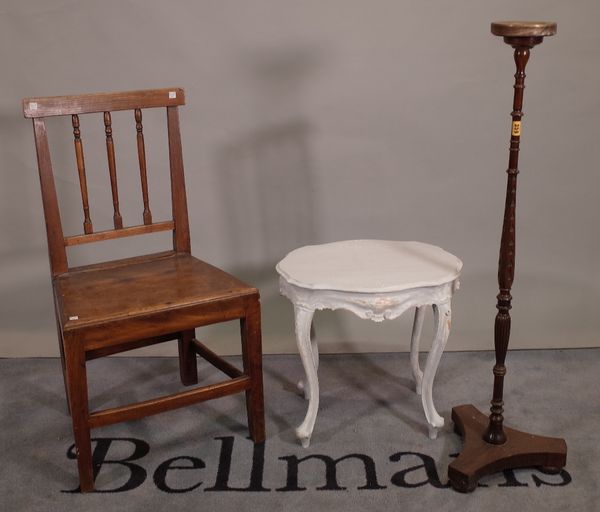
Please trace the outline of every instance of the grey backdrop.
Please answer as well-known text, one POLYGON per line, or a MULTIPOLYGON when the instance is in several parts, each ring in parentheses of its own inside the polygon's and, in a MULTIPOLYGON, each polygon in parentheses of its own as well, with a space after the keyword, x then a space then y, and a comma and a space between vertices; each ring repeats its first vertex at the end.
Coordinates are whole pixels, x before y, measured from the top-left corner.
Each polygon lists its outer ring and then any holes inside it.
MULTIPOLYGON (((464 259, 462 288, 454 300, 454 323, 448 350, 491 349, 496 288, 496 268, 504 198, 514 66, 510 49, 489 32, 490 21, 501 19, 545 19, 558 21, 558 34, 534 49, 528 69, 518 202, 518 234, 512 348, 599 346, 596 306, 600 292, 599 254, 600 126, 600 3, 595 0, 554 1, 290 0, 185 1, 131 0, 3 0, 0 7, 0 51, 2 70, 0 105, 0 265, 0 356, 56 356, 57 350, 41 204, 31 124, 22 118, 21 97, 173 86, 185 87, 188 100, 181 114, 193 253, 258 285, 263 297, 265 352, 294 352, 291 306, 278 295, 274 263, 288 251, 303 244, 354 238, 416 239, 440 245, 464 259)), ((325 312, 315 316, 323 351, 407 350, 411 316, 381 325, 355 319, 350 314, 325 312)), ((55 169, 66 231, 80 233, 82 217, 69 120, 52 120, 49 124, 55 169)), ((101 116, 86 116, 82 121, 94 227, 109 228, 112 215, 101 116)), ((126 225, 140 223, 141 205, 132 118, 113 115, 122 211, 126 225)), ((162 111, 145 114, 152 210, 157 220, 166 218, 170 210, 162 111)), ((169 237, 158 236, 124 243, 91 244, 72 253, 74 263, 119 256, 166 246, 169 237)), ((237 353, 236 325, 202 329, 199 335, 223 353, 237 353)), ((173 354, 173 347, 158 346, 145 353, 173 354)))

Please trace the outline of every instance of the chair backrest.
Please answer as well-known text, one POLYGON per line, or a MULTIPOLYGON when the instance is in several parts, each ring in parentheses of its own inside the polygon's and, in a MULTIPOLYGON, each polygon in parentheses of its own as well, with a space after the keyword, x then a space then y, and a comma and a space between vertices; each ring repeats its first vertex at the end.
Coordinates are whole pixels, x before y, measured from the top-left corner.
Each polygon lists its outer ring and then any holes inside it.
POLYGON ((173 251, 190 253, 190 240, 178 111, 178 107, 185 104, 184 90, 180 88, 161 89, 51 97, 27 98, 23 100, 23 111, 26 118, 32 118, 42 193, 43 206, 46 224, 51 271, 53 276, 68 272, 67 247, 86 243, 169 230, 173 231, 173 251), (65 237, 63 233, 44 118, 51 116, 71 116, 77 165, 83 208, 83 234, 65 237), (109 173, 114 211, 113 219, 114 229, 94 232, 88 196, 82 136, 80 128, 79 114, 103 113, 109 173), (143 224, 125 227, 120 212, 114 147, 112 132, 111 111, 133 110, 132 123, 137 133, 137 145, 143 201, 143 224), (142 109, 165 107, 167 112, 167 121, 172 207, 172 220, 160 222, 153 222, 149 203, 145 148, 142 119, 142 109))

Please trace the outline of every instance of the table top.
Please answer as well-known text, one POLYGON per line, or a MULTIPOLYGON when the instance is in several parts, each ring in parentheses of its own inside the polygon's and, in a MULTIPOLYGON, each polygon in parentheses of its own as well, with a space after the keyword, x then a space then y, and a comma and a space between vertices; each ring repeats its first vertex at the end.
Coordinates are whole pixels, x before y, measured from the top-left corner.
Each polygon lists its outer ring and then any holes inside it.
POLYGON ((288 283, 304 288, 319 290, 331 290, 364 293, 376 293, 392 292, 428 286, 435 286, 454 281, 460 274, 462 263, 460 259, 436 246, 414 241, 350 240, 302 247, 291 252, 277 264, 276 270, 288 283))

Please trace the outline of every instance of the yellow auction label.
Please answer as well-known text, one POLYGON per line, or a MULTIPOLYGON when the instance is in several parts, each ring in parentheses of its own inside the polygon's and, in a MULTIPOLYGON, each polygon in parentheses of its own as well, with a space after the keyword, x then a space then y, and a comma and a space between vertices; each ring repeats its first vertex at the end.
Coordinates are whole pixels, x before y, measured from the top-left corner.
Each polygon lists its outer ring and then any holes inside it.
POLYGON ((513 121, 512 124, 512 136, 520 136, 521 134, 521 121, 513 121))

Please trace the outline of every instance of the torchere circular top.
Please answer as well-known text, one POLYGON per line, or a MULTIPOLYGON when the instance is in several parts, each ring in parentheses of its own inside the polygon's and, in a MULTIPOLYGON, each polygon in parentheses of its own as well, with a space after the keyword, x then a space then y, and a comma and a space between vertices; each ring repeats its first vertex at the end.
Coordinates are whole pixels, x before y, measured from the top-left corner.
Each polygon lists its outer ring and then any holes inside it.
POLYGON ((537 21, 500 21, 491 23, 491 31, 493 35, 508 37, 524 37, 551 36, 557 33, 557 25, 555 22, 537 21))

